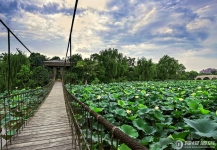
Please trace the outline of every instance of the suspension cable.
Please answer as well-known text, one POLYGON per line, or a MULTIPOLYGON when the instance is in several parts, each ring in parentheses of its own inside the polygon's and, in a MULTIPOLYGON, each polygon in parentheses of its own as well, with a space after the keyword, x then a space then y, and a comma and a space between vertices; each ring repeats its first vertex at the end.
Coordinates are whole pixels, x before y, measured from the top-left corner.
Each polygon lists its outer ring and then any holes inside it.
POLYGON ((71 26, 69 37, 67 49, 66 54, 65 60, 67 57, 69 47, 69 45, 72 46, 70 44, 71 40, 71 36, 73 28, 75 17, 77 9, 78 0, 76 0, 74 9, 72 21, 71 26))

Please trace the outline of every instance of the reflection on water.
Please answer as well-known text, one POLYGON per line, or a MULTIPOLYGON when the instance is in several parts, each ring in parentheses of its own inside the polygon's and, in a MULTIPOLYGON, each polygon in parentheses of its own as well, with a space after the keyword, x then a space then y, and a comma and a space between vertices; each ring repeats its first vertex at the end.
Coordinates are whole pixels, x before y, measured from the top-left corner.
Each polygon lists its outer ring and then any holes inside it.
MULTIPOLYGON (((4 138, 0 137, 0 148, 4 146, 6 144, 6 140, 4 138)), ((4 128, 3 130, 2 128, 2 131, 0 135, 4 135, 6 133, 4 128)))

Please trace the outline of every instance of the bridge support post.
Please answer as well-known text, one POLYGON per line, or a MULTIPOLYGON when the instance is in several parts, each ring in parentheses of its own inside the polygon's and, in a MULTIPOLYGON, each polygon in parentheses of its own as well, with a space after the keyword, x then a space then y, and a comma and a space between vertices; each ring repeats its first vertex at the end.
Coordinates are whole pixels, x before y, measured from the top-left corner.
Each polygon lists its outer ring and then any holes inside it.
POLYGON ((57 77, 57 68, 55 67, 53 67, 53 72, 55 76, 55 80, 57 77))

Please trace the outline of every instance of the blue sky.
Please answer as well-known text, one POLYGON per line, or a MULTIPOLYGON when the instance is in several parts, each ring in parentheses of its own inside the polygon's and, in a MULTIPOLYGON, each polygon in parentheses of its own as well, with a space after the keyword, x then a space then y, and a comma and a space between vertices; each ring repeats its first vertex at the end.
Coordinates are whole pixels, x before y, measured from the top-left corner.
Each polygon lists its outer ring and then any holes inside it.
MULTIPOLYGON (((168 55, 177 59, 186 66, 186 71, 193 70, 199 71, 208 67, 217 68, 217 1, 215 0, 79 0, 77 14, 75 20, 72 41, 72 46, 73 54, 80 53, 84 57, 89 57, 90 54, 96 53, 107 48, 116 48, 122 53, 127 56, 137 58, 146 57, 147 59, 152 58, 153 62, 158 62, 163 55, 168 55)), ((11 29, 26 45, 31 51, 41 53, 50 57, 57 55, 61 58, 65 56, 70 28, 75 0, 0 0, 0 17, 11 29)), ((0 53, 7 51, 7 30, 0 24, 0 53)), ((22 51, 24 48, 11 36, 11 48, 14 53, 18 47, 22 51)), ((28 54, 27 50, 25 53, 28 54)))

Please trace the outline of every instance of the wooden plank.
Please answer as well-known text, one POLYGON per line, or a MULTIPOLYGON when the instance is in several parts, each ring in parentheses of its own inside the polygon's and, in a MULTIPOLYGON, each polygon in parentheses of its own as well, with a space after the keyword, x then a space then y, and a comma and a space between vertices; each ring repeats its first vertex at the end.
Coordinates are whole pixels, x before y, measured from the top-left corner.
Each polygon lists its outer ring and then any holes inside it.
MULTIPOLYGON (((72 136, 72 133, 71 128, 69 124, 67 115, 65 105, 62 86, 62 82, 60 82, 56 81, 54 85, 51 92, 42 105, 33 117, 28 120, 27 123, 26 127, 21 130, 19 135, 12 138, 12 144, 8 143, 8 147, 7 148, 12 150, 34 150, 39 149, 52 150, 59 149, 63 150, 74 149, 75 147, 75 139, 74 132, 72 136)), ((4 149, 6 149, 6 148, 5 146, 4 149)))
POLYGON ((15 144, 22 143, 25 139, 25 143, 26 142, 41 141, 46 140, 59 138, 73 135, 70 133, 72 132, 66 132, 68 133, 63 133, 53 134, 55 133, 50 134, 34 135, 28 135, 30 136, 26 135, 28 136, 19 137, 19 139, 16 139, 14 142, 13 140, 13 145, 15 144))

